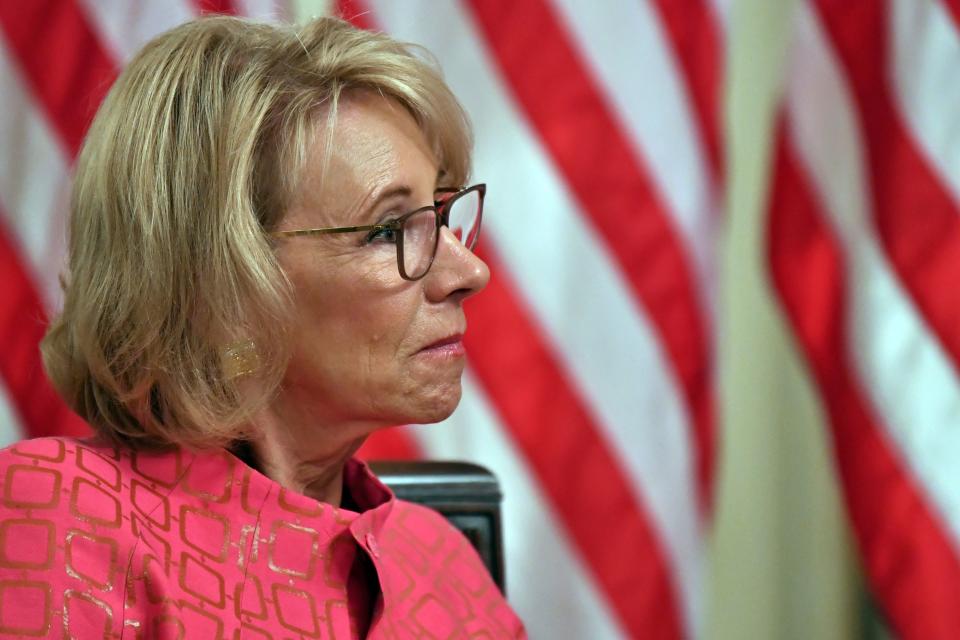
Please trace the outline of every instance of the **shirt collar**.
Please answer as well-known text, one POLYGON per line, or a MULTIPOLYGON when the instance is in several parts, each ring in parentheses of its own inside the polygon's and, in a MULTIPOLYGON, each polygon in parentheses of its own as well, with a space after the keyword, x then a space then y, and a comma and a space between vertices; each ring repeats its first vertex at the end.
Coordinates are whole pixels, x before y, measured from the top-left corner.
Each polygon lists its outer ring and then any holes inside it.
MULTIPOLYGON (((396 499, 394 493, 374 475, 366 463, 352 457, 345 464, 343 475, 344 489, 349 492, 357 510, 341 507, 337 509, 345 523, 350 522, 350 529, 356 534, 379 534, 388 519, 396 499)), ((242 469, 249 469, 250 478, 253 484, 261 487, 260 491, 282 490, 278 483, 250 466, 230 450, 223 449, 218 451, 201 451, 192 455, 186 470, 189 482, 192 486, 192 492, 200 491, 205 499, 217 500, 215 495, 229 489, 236 479, 238 484, 242 469)), ((285 500, 297 503, 307 512, 316 500, 286 489, 285 500)))
POLYGON ((361 514, 369 510, 377 508, 395 499, 393 492, 375 476, 366 463, 355 458, 351 458, 346 464, 344 470, 344 486, 351 496, 361 514))

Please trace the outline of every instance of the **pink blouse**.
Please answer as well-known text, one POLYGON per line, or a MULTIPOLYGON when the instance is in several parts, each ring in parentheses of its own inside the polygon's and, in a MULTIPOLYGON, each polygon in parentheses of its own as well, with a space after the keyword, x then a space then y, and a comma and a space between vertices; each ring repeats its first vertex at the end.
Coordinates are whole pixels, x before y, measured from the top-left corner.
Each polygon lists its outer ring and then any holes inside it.
POLYGON ((0 633, 32 637, 204 639, 337 638, 524 638, 523 626, 492 581, 475 551, 460 533, 431 509, 398 500, 361 462, 349 461, 345 471, 345 489, 357 511, 333 507, 283 488, 225 451, 203 452, 133 453, 82 440, 47 438, 21 442, 0 452, 0 633))

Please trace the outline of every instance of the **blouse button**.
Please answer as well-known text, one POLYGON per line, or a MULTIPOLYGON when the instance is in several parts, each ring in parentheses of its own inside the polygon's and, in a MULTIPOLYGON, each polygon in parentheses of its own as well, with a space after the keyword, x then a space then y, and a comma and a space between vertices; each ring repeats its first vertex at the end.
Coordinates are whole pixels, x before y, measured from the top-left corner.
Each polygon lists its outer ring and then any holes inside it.
POLYGON ((380 557, 380 553, 379 546, 376 539, 372 533, 367 533, 365 537, 366 544, 367 548, 371 554, 374 558, 379 559, 380 557))

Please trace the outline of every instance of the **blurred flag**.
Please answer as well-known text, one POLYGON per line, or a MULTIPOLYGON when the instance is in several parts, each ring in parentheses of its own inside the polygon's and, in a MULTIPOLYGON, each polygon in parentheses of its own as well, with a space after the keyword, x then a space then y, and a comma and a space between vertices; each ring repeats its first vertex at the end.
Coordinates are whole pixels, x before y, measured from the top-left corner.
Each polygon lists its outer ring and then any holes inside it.
POLYGON ((894 628, 902 638, 954 638, 960 625, 960 382, 956 367, 960 353, 960 77, 960 4, 954 0, 806 0, 798 4, 775 147, 772 193, 769 205, 768 254, 773 281, 818 385, 830 420, 839 475, 871 587, 894 628))
MULTIPOLYGON (((463 402, 448 424, 390 431, 371 440, 365 454, 471 459, 494 469, 503 484, 509 596, 536 638, 695 637, 702 634, 704 618, 704 536, 709 527, 716 443, 713 406, 715 247, 723 166, 719 115, 725 51, 723 0, 612 0, 599 4, 570 0, 484 0, 448 2, 378 0, 335 4, 352 21, 425 46, 436 55, 450 84, 471 115, 477 134, 475 178, 490 185, 480 251, 495 274, 486 293, 469 301, 468 365, 463 402)), ((58 306, 57 276, 63 261, 66 202, 71 164, 91 115, 123 63, 150 37, 207 9, 275 18, 271 0, 50 0, 26 3, 0 0, 0 271, 0 376, 0 426, 6 439, 83 429, 62 407, 42 376, 36 348, 47 314, 58 306)))

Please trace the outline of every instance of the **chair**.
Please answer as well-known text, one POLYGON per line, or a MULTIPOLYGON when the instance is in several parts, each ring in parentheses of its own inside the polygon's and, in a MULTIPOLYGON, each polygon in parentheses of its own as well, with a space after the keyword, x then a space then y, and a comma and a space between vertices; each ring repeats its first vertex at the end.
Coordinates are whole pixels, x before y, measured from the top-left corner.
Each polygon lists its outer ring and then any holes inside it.
POLYGON ((496 477, 488 470, 476 464, 460 462, 422 461, 376 461, 370 463, 372 470, 401 499, 420 504, 436 510, 461 531, 475 547, 496 584, 506 594, 505 576, 503 559, 500 505, 502 497, 496 477))

